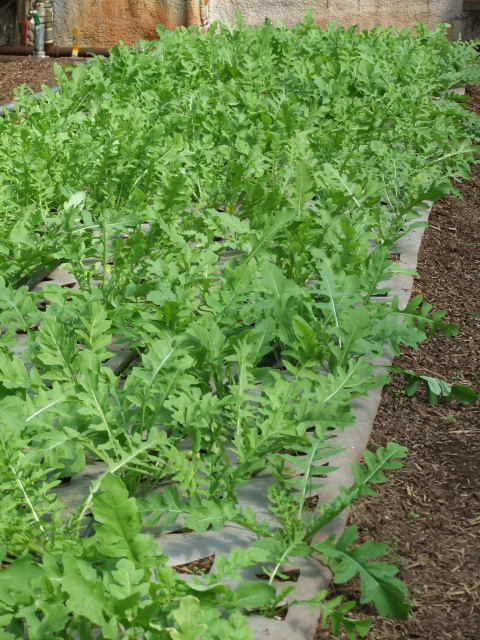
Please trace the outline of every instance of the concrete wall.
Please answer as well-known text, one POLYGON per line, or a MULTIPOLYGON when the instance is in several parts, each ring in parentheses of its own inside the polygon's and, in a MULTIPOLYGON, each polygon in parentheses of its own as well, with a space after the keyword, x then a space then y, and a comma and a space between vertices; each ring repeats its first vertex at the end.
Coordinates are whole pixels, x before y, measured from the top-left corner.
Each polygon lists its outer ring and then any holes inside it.
POLYGON ((307 10, 312 7, 317 22, 323 26, 333 19, 346 27, 357 23, 361 29, 369 29, 380 23, 402 27, 413 26, 415 21, 422 21, 432 28, 440 22, 447 22, 452 25, 450 36, 456 38, 460 33, 467 38, 480 36, 480 12, 462 12, 463 0, 210 0, 205 7, 205 0, 54 0, 56 16, 55 32, 56 44, 67 47, 70 43, 72 26, 78 26, 80 30, 80 46, 87 45, 109 46, 121 40, 130 44, 139 39, 149 39, 155 37, 155 24, 162 24, 170 29, 180 25, 204 23, 208 24, 217 19, 234 20, 236 8, 242 10, 246 23, 259 24, 267 17, 275 20, 280 19, 288 25, 301 21, 307 10))
POLYGON ((79 29, 79 46, 112 46, 120 40, 130 44, 141 39, 154 39, 156 36, 155 25, 160 24, 172 29, 185 23, 185 0, 54 0, 54 14, 55 18, 54 29, 55 44, 61 46, 69 46, 72 41, 72 28, 76 25, 79 29))
POLYGON ((452 27, 449 35, 455 39, 460 33, 468 38, 480 35, 479 24, 480 12, 462 12, 463 0, 285 0, 281 2, 273 0, 210 0, 209 20, 225 18, 232 21, 237 8, 242 10, 246 22, 254 24, 260 22, 266 17, 281 19, 288 27, 301 20, 307 9, 312 8, 316 22, 323 26, 333 19, 345 26, 356 24, 362 29, 370 29, 378 24, 406 27, 414 26, 415 21, 420 21, 432 28, 439 23, 449 23, 452 27))
MULTIPOLYGON (((438 22, 447 22, 452 25, 450 36, 456 38, 460 32, 465 38, 480 37, 480 12, 466 12, 462 10, 463 0, 210 0, 206 6, 204 0, 53 0, 55 14, 54 33, 56 45, 70 46, 72 42, 72 28, 78 25, 80 32, 80 46, 110 46, 121 40, 129 44, 141 39, 151 39, 156 37, 155 24, 162 24, 169 28, 192 24, 208 24, 217 19, 234 20, 236 8, 242 10, 246 23, 259 24, 267 17, 275 21, 280 19, 288 25, 301 21, 307 10, 312 7, 316 22, 323 26, 333 19, 345 27, 357 23, 361 29, 369 29, 379 23, 401 27, 412 26, 417 19, 433 28, 438 22)), ((11 16, 6 14, 0 17, 0 44, 20 43, 20 29, 18 24, 12 36, 11 16)), ((26 7, 29 0, 16 0, 17 12, 21 6, 26 7)), ((0 8, 7 1, 0 0, 0 8)))

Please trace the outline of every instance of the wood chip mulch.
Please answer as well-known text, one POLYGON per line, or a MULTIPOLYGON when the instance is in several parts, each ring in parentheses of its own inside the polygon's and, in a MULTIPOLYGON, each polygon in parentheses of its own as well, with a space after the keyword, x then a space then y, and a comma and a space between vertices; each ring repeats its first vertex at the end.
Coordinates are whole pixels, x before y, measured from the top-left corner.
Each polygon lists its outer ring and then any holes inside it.
POLYGON ((213 566, 215 555, 209 555, 207 557, 183 564, 174 566, 172 568, 174 572, 181 574, 195 575, 202 574, 208 574, 213 566))
MULTIPOLYGON (((373 618, 368 640, 479 640, 480 634, 480 404, 441 403, 437 406, 431 406, 421 394, 412 398, 405 397, 405 380, 394 376, 392 383, 385 387, 380 408, 374 426, 369 447, 373 450, 391 441, 407 446, 409 453, 403 469, 389 473, 388 483, 379 486, 377 498, 364 497, 352 507, 349 524, 358 524, 359 542, 371 539, 391 545, 388 560, 400 566, 399 576, 407 587, 412 604, 411 617, 405 620, 379 618, 371 606, 357 607, 357 614, 373 618)), ((445 320, 459 325, 459 335, 449 340, 440 335, 423 343, 418 353, 404 348, 395 366, 467 385, 480 394, 480 166, 472 167, 471 178, 459 186, 463 199, 448 196, 434 205, 421 248, 414 294, 422 294, 425 301, 449 312, 445 320)), ((358 584, 333 586, 331 595, 343 594, 347 599, 359 601, 358 584)), ((480 114, 480 84, 467 88, 467 107, 480 114)), ((333 636, 319 625, 314 640, 331 640, 333 636)))
POLYGON ((0 62, 0 105, 8 103, 15 99, 13 91, 18 87, 25 84, 31 88, 33 92, 38 92, 42 90, 42 85, 52 87, 58 84, 53 70, 53 63, 58 62, 62 67, 78 63, 68 58, 54 58, 37 59, 30 57, 26 57, 17 61, 9 62, 0 62))

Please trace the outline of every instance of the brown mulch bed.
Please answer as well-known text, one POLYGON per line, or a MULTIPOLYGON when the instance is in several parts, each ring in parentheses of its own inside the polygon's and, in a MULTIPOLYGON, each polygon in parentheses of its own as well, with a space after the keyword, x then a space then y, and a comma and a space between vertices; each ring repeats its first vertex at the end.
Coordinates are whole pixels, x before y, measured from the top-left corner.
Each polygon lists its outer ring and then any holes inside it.
MULTIPOLYGON (((379 618, 371 606, 358 607, 357 614, 373 618, 367 638, 371 640, 478 640, 480 634, 480 404, 441 403, 437 406, 430 405, 422 394, 409 399, 404 395, 405 381, 395 376, 392 383, 385 387, 380 408, 374 424, 370 445, 372 450, 391 441, 407 446, 409 453, 403 469, 390 473, 387 484, 377 485, 378 498, 362 498, 351 509, 349 524, 358 524, 359 542, 371 539, 391 545, 388 560, 400 566, 399 576, 407 587, 412 604, 411 617, 405 620, 379 618)), ((445 320, 459 325, 459 335, 451 340, 438 336, 423 343, 417 353, 405 348, 394 366, 468 385, 480 394, 480 167, 472 167, 471 178, 459 187, 463 200, 448 196, 434 205, 421 248, 414 294, 420 294, 436 308, 449 310, 445 320)), ((359 600, 358 585, 333 586, 332 595, 343 595, 350 600, 359 600)), ((480 84, 467 88, 468 107, 480 114, 480 84)), ((319 626, 314 640, 330 640, 334 636, 319 626)))
POLYGON ((180 565, 173 566, 172 568, 174 572, 182 574, 187 574, 191 575, 204 574, 209 573, 213 565, 214 561, 214 555, 211 555, 204 558, 180 565))
POLYGON ((77 64, 77 61, 66 58, 53 58, 37 59, 30 57, 26 57, 18 61, 8 62, 0 62, 0 105, 14 100, 14 89, 24 84, 28 85, 34 92, 40 91, 43 85, 50 87, 55 86, 57 83, 53 69, 53 63, 58 62, 62 67, 73 64, 77 64))

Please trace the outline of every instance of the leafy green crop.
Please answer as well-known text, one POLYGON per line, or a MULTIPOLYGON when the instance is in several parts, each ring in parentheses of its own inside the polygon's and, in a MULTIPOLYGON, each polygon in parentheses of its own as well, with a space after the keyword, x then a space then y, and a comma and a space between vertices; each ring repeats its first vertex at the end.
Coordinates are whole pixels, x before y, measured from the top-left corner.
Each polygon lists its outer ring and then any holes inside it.
MULTIPOLYGON (((395 240, 421 224, 418 210, 452 190, 451 181, 467 177, 478 139, 478 117, 465 111, 456 95, 440 93, 480 78, 476 51, 470 44, 446 41, 444 25, 431 32, 418 24, 416 30, 317 28, 310 13, 303 23, 289 29, 266 22, 261 28, 216 23, 208 31, 158 28, 158 41, 113 48, 107 65, 99 58, 66 74, 56 69, 61 90, 36 103, 17 93, 22 110, 0 121, 0 402, 0 546, 5 569, 0 572, 0 618, 6 638, 138 638, 205 640, 253 638, 245 616, 254 612, 273 617, 277 609, 297 604, 293 586, 278 588, 286 563, 320 552, 339 582, 361 575, 361 602, 373 601, 382 615, 406 616, 405 591, 388 564, 370 561, 386 551, 374 542, 352 548, 355 530, 349 528, 338 541, 317 542, 321 530, 373 484, 386 480, 382 472, 399 467, 406 450, 392 443, 353 467, 354 482, 329 503, 321 502, 322 479, 335 470, 328 460, 340 450, 333 435, 353 426, 352 400, 389 381, 372 363, 387 343, 396 354, 401 344, 412 347, 439 331, 449 338, 457 330, 418 296, 403 309, 387 296, 389 278, 402 270, 388 259, 395 240), (197 532, 220 529, 229 523, 251 533, 251 545, 216 558, 212 572, 182 580, 174 573, 148 529, 164 532, 175 525, 197 532), (239 491, 262 473, 271 478, 268 499, 275 525, 270 525, 239 499, 239 491), (98 471, 79 504, 65 508, 61 485, 95 464, 98 471), (40 281, 57 266, 73 278, 69 287, 40 281), (256 567, 267 580, 245 580, 241 571, 256 567), (305 509, 310 497, 321 497, 313 514, 305 509)), ((343 625, 349 638, 367 634, 368 622, 350 617, 354 603, 327 600, 323 590, 307 601, 337 633, 343 625)), ((462 401, 474 398, 446 385, 442 390, 462 401)), ((411 391, 419 378, 409 372, 411 391)))
POLYGON ((434 405, 438 404, 439 396, 448 402, 454 399, 458 402, 464 403, 475 402, 478 400, 477 394, 467 386, 456 384, 451 384, 434 377, 421 375, 409 370, 402 370, 395 367, 388 367, 391 372, 403 375, 407 379, 406 393, 408 397, 414 395, 421 381, 424 385, 428 401, 434 405))

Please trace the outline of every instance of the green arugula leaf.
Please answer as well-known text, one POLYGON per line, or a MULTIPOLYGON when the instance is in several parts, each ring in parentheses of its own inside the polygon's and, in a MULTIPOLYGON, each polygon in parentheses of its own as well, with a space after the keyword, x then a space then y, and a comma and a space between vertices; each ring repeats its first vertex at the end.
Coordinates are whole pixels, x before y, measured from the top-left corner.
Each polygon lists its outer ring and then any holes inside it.
POLYGON ((169 617, 175 628, 170 631, 172 640, 199 640, 207 629, 207 625, 202 622, 204 618, 204 614, 202 610, 198 599, 192 596, 185 596, 180 602, 178 608, 172 611, 169 617))
POLYGON ((397 579, 392 577, 398 573, 398 569, 384 562, 368 562, 385 553, 388 546, 370 541, 351 549, 349 548, 355 540, 357 528, 355 524, 346 529, 338 541, 334 543, 335 536, 331 536, 323 543, 314 543, 313 548, 321 554, 334 573, 334 581, 338 584, 347 582, 358 574, 361 581, 362 591, 360 602, 364 604, 373 601, 380 615, 394 617, 407 618, 409 611, 409 606, 405 603, 406 587, 397 579))
POLYGON ((235 601, 238 606, 244 609, 257 609, 266 606, 276 598, 276 591, 274 587, 262 581, 244 581, 239 584, 234 592, 235 601))
POLYGON ((135 562, 140 562, 151 553, 155 545, 152 535, 141 534, 142 522, 140 514, 134 498, 129 498, 127 490, 119 477, 107 473, 101 481, 100 490, 93 498, 92 512, 97 523, 94 527, 95 534, 90 543, 108 558, 126 558, 135 562))

